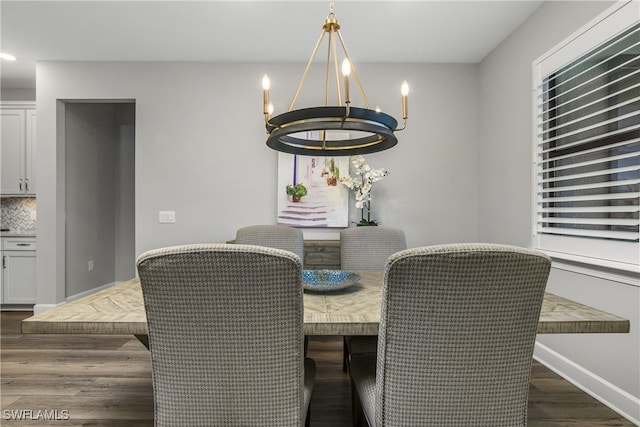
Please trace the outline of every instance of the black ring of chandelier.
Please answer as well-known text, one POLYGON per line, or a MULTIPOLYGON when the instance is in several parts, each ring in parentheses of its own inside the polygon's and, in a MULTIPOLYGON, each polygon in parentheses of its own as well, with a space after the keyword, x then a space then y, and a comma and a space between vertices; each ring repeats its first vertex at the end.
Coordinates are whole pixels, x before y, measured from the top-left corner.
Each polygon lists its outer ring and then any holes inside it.
POLYGON ((346 116, 347 108, 340 106, 323 106, 319 107, 305 108, 282 113, 268 120, 266 127, 269 135, 266 143, 269 147, 278 151, 294 154, 322 156, 348 156, 374 153, 388 149, 396 145, 398 141, 394 134, 398 122, 390 115, 373 110, 356 107, 350 107, 346 116), (323 131, 321 130, 350 131, 356 131, 371 134, 364 137, 333 140, 314 140, 295 137, 291 135, 302 132, 323 131))

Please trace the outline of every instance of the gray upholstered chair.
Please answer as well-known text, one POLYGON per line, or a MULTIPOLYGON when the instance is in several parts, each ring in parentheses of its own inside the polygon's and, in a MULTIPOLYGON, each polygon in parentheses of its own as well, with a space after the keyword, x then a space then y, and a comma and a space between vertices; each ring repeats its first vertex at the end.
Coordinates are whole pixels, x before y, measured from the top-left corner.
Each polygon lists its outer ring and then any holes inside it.
MULTIPOLYGON (((236 244, 242 244, 262 246, 285 250, 295 253, 300 259, 304 266, 304 239, 303 232, 299 229, 282 225, 266 224, 268 225, 252 225, 241 228, 236 231, 236 244)), ((308 340, 305 336, 305 355, 307 354, 308 344, 308 340)))
MULTIPOLYGON (((406 238, 402 230, 390 227, 372 226, 364 226, 362 227, 353 227, 342 230, 340 236, 341 268, 348 271, 359 270, 383 270, 389 256, 399 251, 407 249, 406 238)), ((344 338, 343 361, 343 371, 348 369, 349 358, 353 355, 367 353, 375 353, 377 346, 377 337, 363 336, 349 336, 344 338)))
POLYGON ((363 355, 351 358, 350 367, 354 397, 354 424, 358 425, 364 415, 370 426, 492 426, 526 426, 530 372, 538 320, 551 263, 546 255, 534 251, 510 246, 487 244, 453 244, 411 249, 390 256, 385 272, 377 358, 373 355, 363 355))
POLYGON ((304 263, 304 243, 303 232, 299 229, 282 225, 251 225, 237 230, 235 244, 245 244, 263 246, 286 250, 295 253, 304 263))
POLYGON ((344 229, 340 232, 340 245, 341 267, 344 270, 383 270, 389 256, 401 250, 407 249, 406 239, 403 231, 395 228, 378 226, 364 226, 362 227, 352 227, 344 229))
POLYGON ((303 295, 300 259, 289 252, 271 248, 230 244, 208 244, 171 247, 145 252, 137 261, 147 318, 152 368, 155 426, 302 426, 307 420, 308 408, 315 375, 315 363, 303 356, 303 295))

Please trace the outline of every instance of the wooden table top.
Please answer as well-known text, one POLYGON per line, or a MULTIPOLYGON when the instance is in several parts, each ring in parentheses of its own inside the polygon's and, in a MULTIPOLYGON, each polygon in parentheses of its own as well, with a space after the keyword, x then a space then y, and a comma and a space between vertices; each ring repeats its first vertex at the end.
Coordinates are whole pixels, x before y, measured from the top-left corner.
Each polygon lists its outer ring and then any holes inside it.
MULTIPOLYGON (((22 324, 23 333, 46 334, 122 334, 147 335, 146 318, 139 279, 132 279, 24 320, 22 324)), ((360 282, 348 289, 331 293, 304 293, 304 319, 305 335, 377 335, 382 295, 382 272, 358 272, 361 276, 360 282)), ((537 329, 539 334, 560 333, 629 333, 630 321, 614 315, 546 292, 537 329)))

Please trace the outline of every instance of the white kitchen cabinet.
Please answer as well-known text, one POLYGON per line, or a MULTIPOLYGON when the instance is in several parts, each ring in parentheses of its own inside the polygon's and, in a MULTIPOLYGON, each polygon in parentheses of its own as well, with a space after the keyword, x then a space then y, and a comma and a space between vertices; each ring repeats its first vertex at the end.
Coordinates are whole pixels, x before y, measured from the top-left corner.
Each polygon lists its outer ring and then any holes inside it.
POLYGON ((3 104, 1 110, 1 140, 0 153, 1 164, 0 181, 0 193, 4 196, 32 196, 36 195, 35 161, 36 139, 36 111, 34 106, 20 106, 20 104, 3 104))
POLYGON ((2 304, 35 304, 36 300, 36 240, 32 237, 2 237, 2 304))

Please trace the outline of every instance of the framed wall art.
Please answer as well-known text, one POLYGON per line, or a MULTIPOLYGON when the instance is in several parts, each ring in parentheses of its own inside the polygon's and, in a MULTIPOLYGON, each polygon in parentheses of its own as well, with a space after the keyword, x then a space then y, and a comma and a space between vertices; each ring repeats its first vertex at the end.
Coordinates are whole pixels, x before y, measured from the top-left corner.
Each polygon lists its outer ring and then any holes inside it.
POLYGON ((331 227, 348 227, 348 212, 349 190, 338 182, 342 173, 349 175, 349 156, 315 156, 295 155, 284 153, 278 153, 277 224, 298 227, 320 228, 331 227))

